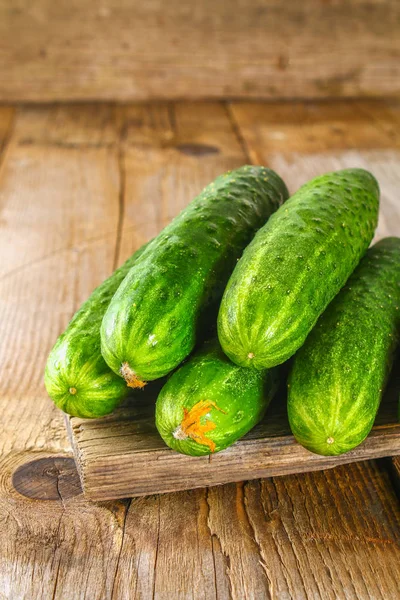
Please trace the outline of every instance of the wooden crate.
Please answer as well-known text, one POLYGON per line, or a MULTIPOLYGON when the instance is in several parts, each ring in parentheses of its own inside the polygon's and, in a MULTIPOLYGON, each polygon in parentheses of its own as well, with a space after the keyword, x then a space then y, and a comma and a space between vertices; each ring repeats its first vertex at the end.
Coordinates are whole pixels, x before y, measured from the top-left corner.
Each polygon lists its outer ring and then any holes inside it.
POLYGON ((400 426, 397 416, 400 388, 400 373, 392 379, 372 431, 366 440, 354 450, 338 457, 325 457, 311 453, 296 442, 291 433, 287 417, 285 388, 281 390, 270 406, 263 421, 243 438, 226 450, 211 456, 193 457, 179 454, 166 446, 155 427, 155 401, 158 385, 152 395, 150 386, 148 393, 138 393, 112 414, 100 419, 82 419, 66 416, 66 422, 85 495, 92 500, 106 500, 198 488, 245 480, 326 469, 342 464, 388 456, 400 455, 400 426))

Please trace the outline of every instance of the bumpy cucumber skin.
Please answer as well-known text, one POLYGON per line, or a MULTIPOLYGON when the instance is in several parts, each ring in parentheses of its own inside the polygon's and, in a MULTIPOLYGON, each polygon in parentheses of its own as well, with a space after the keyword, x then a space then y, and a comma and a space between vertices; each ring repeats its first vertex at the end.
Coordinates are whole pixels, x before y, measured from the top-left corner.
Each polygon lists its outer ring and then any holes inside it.
POLYGON ((393 360, 395 347, 399 340, 400 328, 400 238, 386 238, 370 248, 345 286, 329 306, 295 357, 288 384, 288 413, 292 432, 299 442, 314 453, 325 455, 338 455, 353 449, 363 441, 371 430, 393 360))
POLYGON ((228 279, 240 255, 257 230, 288 196, 287 188, 278 175, 265 167, 245 166, 220 176, 202 191, 148 246, 139 264, 133 267, 117 291, 104 317, 101 330, 102 352, 107 363, 118 374, 126 365, 138 380, 153 380, 168 374, 193 350, 199 330, 216 320, 217 307, 228 279))
POLYGON ((161 436, 169 447, 181 453, 196 456, 205 455, 221 451, 234 443, 254 427, 262 418, 277 388, 278 374, 276 369, 265 371, 257 371, 236 366, 224 355, 217 340, 207 343, 170 377, 159 394, 156 405, 156 426, 161 436), (190 437, 183 439, 175 439, 174 434, 179 428, 184 417, 184 408, 188 411, 205 400, 216 405, 210 407, 209 412, 200 419, 203 424, 210 420, 216 427, 205 434, 216 445, 214 450, 190 437))
POLYGON ((85 418, 100 417, 113 411, 126 395, 128 390, 126 383, 109 368, 101 355, 100 331, 101 321, 113 295, 130 269, 139 259, 148 244, 142 247, 94 291, 89 298, 76 313, 64 333, 60 335, 48 358, 45 371, 45 386, 50 397, 59 408, 70 415, 85 418))
POLYGON ((374 177, 363 169, 347 169, 317 177, 299 189, 268 221, 245 250, 229 281, 223 297, 218 318, 218 336, 224 352, 238 365, 259 369, 268 368, 282 363, 292 356, 303 343, 322 312, 344 284, 366 251, 371 240, 377 223, 379 204, 379 187, 374 177))

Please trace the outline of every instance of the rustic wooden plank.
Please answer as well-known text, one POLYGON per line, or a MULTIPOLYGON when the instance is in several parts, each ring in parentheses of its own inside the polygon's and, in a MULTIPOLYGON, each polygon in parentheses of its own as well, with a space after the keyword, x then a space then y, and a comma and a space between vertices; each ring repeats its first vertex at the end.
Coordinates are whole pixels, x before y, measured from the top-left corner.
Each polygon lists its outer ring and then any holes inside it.
MULTIPOLYGON (((14 120, 15 111, 13 107, 9 106, 0 106, 0 158, 7 145, 11 132, 14 120)), ((1 163, 1 157, 0 159, 0 165, 1 163)))
POLYGON ((64 148, 74 148, 83 150, 85 148, 104 148, 113 146, 119 142, 121 125, 118 121, 117 110, 113 104, 71 104, 49 106, 45 105, 25 106, 18 112, 18 119, 15 125, 14 140, 21 146, 56 146, 64 148))
MULTIPOLYGON (((119 213, 118 203, 119 185, 117 151, 106 144, 101 146, 100 122, 89 113, 98 114, 97 106, 86 109, 46 107, 19 111, 2 167, 0 178, 0 251, 2 255, 0 289, 0 354, 1 358, 0 411, 0 597, 15 600, 53 598, 101 599, 110 598, 122 540, 126 502, 93 505, 84 500, 71 461, 71 450, 60 413, 49 400, 43 387, 43 370, 48 351, 78 306, 96 285, 111 272, 119 213), (90 147, 94 139, 99 146, 90 147)), ((106 122, 105 129, 116 131, 112 108, 100 109, 106 122)))
POLYGON ((398 192, 400 180, 400 138, 398 131, 400 120, 400 105, 398 101, 353 102, 349 101, 333 102, 322 103, 294 103, 280 104, 242 103, 232 104, 230 109, 243 137, 251 160, 258 164, 266 164, 282 175, 292 193, 309 179, 325 172, 348 167, 361 167, 370 170, 378 179, 381 189, 381 202, 380 217, 375 240, 390 235, 398 235, 400 230, 400 213, 398 201, 398 192))
POLYGON ((259 164, 269 160, 271 156, 281 155, 288 156, 307 155, 327 153, 331 155, 339 155, 349 151, 388 150, 400 147, 400 137, 398 133, 398 127, 400 116, 400 106, 397 100, 378 100, 362 101, 337 99, 323 102, 297 102, 283 103, 239 102, 229 104, 229 110, 237 126, 240 130, 253 163, 259 164))
POLYGON ((121 108, 121 118, 124 123, 124 154, 121 162, 124 184, 124 216, 121 232, 121 240, 118 263, 123 262, 140 245, 154 236, 172 220, 200 190, 221 173, 241 165, 247 161, 239 142, 233 131, 224 106, 216 103, 177 103, 173 104, 155 104, 148 107, 137 105, 121 108))
POLYGON ((322 598, 326 599, 349 598, 394 598, 398 596, 399 554, 399 534, 400 516, 399 505, 385 473, 374 462, 339 467, 330 471, 251 482, 245 487, 245 503, 254 535, 260 547, 261 558, 271 585, 272 598, 322 598))
POLYGON ((367 439, 357 449, 338 457, 325 457, 311 453, 297 443, 291 433, 287 419, 285 394, 281 393, 272 404, 262 422, 247 435, 227 450, 209 457, 191 457, 174 452, 164 444, 157 431, 154 422, 154 402, 156 394, 152 395, 150 385, 146 394, 139 395, 107 417, 91 420, 72 418, 66 418, 81 474, 84 492, 91 500, 102 500, 176 491, 272 476, 325 469, 350 462, 400 454, 400 425, 397 421, 397 406, 400 383, 399 379, 393 381, 383 402, 373 430, 367 439))
POLYGON ((191 491, 180 494, 154 496, 144 499, 132 499, 125 527, 125 535, 116 582, 119 598, 195 598, 201 600, 218 599, 227 600, 231 597, 229 593, 229 578, 226 572, 225 558, 220 550, 214 548, 214 541, 207 524, 209 509, 206 497, 206 489, 198 492, 191 491))
POLYGON ((399 540, 400 526, 399 505, 385 473, 373 462, 338 467, 322 473, 311 473, 215 487, 208 489, 133 499, 128 512, 117 580, 123 597, 164 599, 172 597, 179 599, 193 598, 271 599, 284 598, 338 600, 366 600, 371 597, 384 600, 397 597, 400 556, 399 540), (140 573, 139 586, 132 586, 132 573, 140 573), (203 578, 198 580, 200 562, 203 578), (209 569, 216 574, 213 582, 209 569))
POLYGON ((223 98, 310 98, 393 95, 400 92, 399 3, 395 0, 346 0, 305 0, 301 3, 256 0, 204 1, 193 6, 174 0, 166 3, 156 0, 146 3, 128 0, 105 0, 98 6, 90 0, 60 0, 56 3, 42 0, 31 3, 0 0, 0 101, 106 100, 124 100, 223 98))
POLYGON ((400 117, 399 104, 398 100, 392 100, 388 99, 384 100, 380 99, 381 100, 361 100, 354 101, 357 111, 365 114, 370 119, 372 119, 379 128, 383 129, 386 134, 392 141, 392 145, 398 148, 400 143, 400 131, 399 133, 400 117))

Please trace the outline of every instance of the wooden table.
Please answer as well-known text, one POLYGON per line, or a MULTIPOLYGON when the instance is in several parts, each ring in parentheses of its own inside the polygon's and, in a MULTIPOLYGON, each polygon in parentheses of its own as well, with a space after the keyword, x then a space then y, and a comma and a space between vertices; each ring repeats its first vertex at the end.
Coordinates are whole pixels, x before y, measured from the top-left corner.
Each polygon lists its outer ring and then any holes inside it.
POLYGON ((99 503, 86 502, 82 494, 62 416, 46 396, 43 384, 43 369, 48 351, 79 305, 100 282, 136 248, 157 233, 207 183, 221 172, 247 162, 264 163, 276 169, 286 180, 291 190, 318 173, 352 165, 370 168, 382 184, 382 211, 377 236, 400 232, 400 104, 393 102, 341 102, 316 104, 206 103, 0 107, 0 303, 0 389, 0 600, 193 599, 375 599, 392 600, 399 599, 400 563, 400 513, 396 493, 398 461, 366 462, 315 473, 279 477, 186 492, 99 503))

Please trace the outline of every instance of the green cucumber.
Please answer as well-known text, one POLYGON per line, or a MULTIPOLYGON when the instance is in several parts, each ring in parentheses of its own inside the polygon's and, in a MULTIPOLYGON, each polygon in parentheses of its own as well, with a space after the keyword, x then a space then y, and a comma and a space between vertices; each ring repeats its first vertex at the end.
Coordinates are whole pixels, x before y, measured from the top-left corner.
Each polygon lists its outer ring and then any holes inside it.
POLYGON ((168 446, 181 453, 197 456, 218 452, 230 446, 254 427, 262 418, 277 387, 277 370, 257 371, 235 366, 223 353, 218 342, 215 340, 207 343, 170 377, 159 394, 156 405, 156 426, 161 436, 168 446))
POLYGON ((229 281, 223 297, 218 318, 218 335, 222 348, 229 358, 238 365, 262 369, 281 364, 294 354, 303 343, 322 312, 344 284, 369 246, 377 223, 379 204, 379 187, 374 177, 363 169, 347 169, 318 177, 300 188, 269 220, 245 250, 229 281))
POLYGON ((286 186, 277 174, 265 167, 245 166, 219 177, 185 208, 153 241, 145 251, 139 263, 132 268, 114 296, 104 317, 101 329, 102 351, 104 358, 114 372, 123 376, 131 387, 162 377, 178 366, 193 349, 199 333, 216 320, 216 311, 225 286, 238 258, 255 233, 288 195, 286 186))
POLYGON ((111 298, 130 269, 139 259, 147 245, 144 245, 95 290, 74 316, 64 333, 60 335, 48 358, 45 371, 45 386, 50 397, 59 408, 70 415, 86 418, 100 417, 113 411, 126 395, 128 390, 126 383, 110 369, 102 357, 100 339, 100 325, 111 298))
POLYGON ((363 441, 371 430, 382 396, 394 356, 395 347, 399 340, 400 328, 400 238, 386 238, 370 248, 345 286, 328 307, 295 357, 289 378, 288 411, 292 432, 299 442, 314 453, 325 455, 338 455, 353 449, 363 441))

